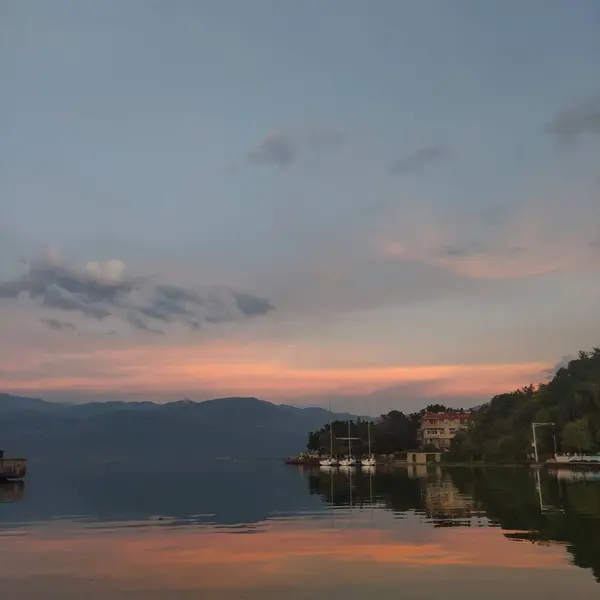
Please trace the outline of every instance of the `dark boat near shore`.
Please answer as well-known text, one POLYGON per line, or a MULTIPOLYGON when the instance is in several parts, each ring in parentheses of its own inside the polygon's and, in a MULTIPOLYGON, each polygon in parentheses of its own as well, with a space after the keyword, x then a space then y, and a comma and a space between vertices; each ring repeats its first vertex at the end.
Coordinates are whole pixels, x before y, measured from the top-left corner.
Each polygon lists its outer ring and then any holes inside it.
POLYGON ((316 454, 307 454, 301 453, 300 455, 292 457, 288 457, 285 459, 285 463, 291 465, 302 465, 319 466, 319 456, 316 454))
POLYGON ((4 450, 0 450, 0 481, 15 480, 20 480, 24 479, 27 471, 27 459, 21 458, 4 458, 4 450))

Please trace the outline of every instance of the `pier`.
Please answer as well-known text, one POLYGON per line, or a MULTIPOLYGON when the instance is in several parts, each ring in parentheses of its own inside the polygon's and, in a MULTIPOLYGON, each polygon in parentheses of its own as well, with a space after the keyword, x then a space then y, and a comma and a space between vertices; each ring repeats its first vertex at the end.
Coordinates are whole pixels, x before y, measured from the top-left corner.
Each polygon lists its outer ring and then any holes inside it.
POLYGON ((23 480, 27 471, 27 459, 21 458, 4 458, 4 451, 0 449, 0 481, 13 480, 23 480))

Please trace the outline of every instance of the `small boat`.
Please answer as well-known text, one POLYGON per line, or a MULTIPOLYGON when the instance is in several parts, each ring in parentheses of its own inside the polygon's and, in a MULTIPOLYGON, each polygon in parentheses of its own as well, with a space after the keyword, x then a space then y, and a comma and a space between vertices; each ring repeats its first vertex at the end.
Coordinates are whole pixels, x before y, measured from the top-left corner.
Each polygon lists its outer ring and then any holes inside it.
POLYGON ((309 465, 317 466, 319 463, 319 457, 312 454, 306 454, 302 453, 298 456, 293 456, 285 458, 285 464, 292 465, 309 465))
POLYGON ((348 438, 339 438, 348 441, 348 454, 344 458, 339 461, 339 465, 342 467, 350 467, 356 465, 358 461, 352 454, 352 446, 351 441, 358 438, 351 438, 351 433, 350 420, 347 421, 348 431, 348 438))
POLYGON ((334 467, 338 465, 338 460, 331 456, 326 458, 319 461, 320 466, 325 467, 334 467))

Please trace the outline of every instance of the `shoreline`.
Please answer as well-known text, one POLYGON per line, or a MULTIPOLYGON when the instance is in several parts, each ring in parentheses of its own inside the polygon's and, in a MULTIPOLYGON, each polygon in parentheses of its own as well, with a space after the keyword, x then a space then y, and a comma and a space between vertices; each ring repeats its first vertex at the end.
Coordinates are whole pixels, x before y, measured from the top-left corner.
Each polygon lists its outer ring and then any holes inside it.
MULTIPOLYGON (((393 460, 377 462, 375 467, 387 469, 417 467, 432 468, 430 467, 451 468, 520 468, 543 469, 589 471, 596 471, 600 470, 600 463, 555 463, 522 461, 500 462, 437 462, 419 463, 409 462, 405 460, 395 459, 393 460)), ((318 461, 294 461, 286 459, 285 464, 292 466, 299 466, 319 469, 321 467, 318 461)), ((356 467, 362 467, 359 463, 356 467)))

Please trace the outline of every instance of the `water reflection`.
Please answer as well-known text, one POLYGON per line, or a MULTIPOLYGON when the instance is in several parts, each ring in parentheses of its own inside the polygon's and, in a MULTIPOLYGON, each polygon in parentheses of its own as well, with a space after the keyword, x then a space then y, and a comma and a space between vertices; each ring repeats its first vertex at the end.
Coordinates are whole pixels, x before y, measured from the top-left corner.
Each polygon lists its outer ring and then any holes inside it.
POLYGON ((572 555, 573 563, 581 567, 591 569, 600 582, 600 487, 597 473, 575 473, 562 470, 546 473, 531 469, 498 468, 493 470, 412 466, 404 472, 398 471, 379 473, 374 477, 357 476, 351 481, 325 473, 312 474, 307 478, 311 494, 318 494, 328 503, 340 507, 381 506, 393 511, 399 518, 414 513, 431 522, 434 527, 501 527, 507 539, 533 542, 541 544, 563 543, 572 555))
POLYGON ((24 481, 10 481, 8 482, 0 482, 0 503, 8 503, 17 502, 22 500, 24 495, 24 481))
POLYGON ((58 479, 40 472, 31 477, 24 502, 22 486, 0 488, 13 503, 0 506, 0 581, 7 576, 21 598, 51 598, 45 592, 50 579, 56 587, 56 598, 134 598, 202 597, 229 600, 235 598, 311 598, 326 593, 332 598, 363 598, 376 592, 382 600, 397 598, 402 587, 410 584, 413 598, 501 598, 508 596, 537 598, 589 597, 598 590, 590 574, 600 575, 600 484, 586 478, 521 469, 450 469, 419 466, 401 470, 362 468, 301 470, 257 463, 218 464, 158 479, 153 474, 110 469, 110 477, 98 478, 98 473, 73 472, 58 479), (497 588, 488 584, 495 579, 504 583, 497 588), (465 577, 471 588, 464 590, 465 577))

